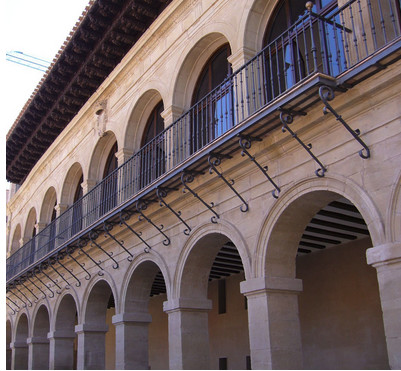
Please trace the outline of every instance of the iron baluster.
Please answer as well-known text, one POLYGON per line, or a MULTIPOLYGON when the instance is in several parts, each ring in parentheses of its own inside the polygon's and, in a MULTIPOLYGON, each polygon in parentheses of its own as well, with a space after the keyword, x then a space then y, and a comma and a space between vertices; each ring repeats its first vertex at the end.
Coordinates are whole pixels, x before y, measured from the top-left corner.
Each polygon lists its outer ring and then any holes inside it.
POLYGON ((333 108, 328 102, 334 99, 334 92, 332 88, 328 86, 321 86, 319 89, 319 95, 321 99, 325 106, 322 113, 327 114, 329 110, 336 118, 336 120, 340 122, 352 135, 352 136, 365 148, 359 151, 359 156, 364 159, 368 159, 370 156, 370 151, 367 145, 361 140, 360 135, 360 129, 353 130, 344 120, 333 108), (363 153, 364 149, 366 152, 366 154, 363 153))
POLYGON ((62 266, 71 276, 75 278, 77 282, 76 287, 80 287, 81 285, 81 283, 79 279, 72 273, 72 269, 71 272, 65 265, 61 263, 61 260, 65 257, 61 254, 58 254, 56 259, 57 259, 58 264, 62 266))
POLYGON ((262 167, 256 160, 254 155, 253 157, 248 151, 251 147, 252 140, 260 141, 263 139, 257 138, 252 138, 248 136, 241 136, 239 140, 239 144, 242 150, 241 153, 242 156, 247 155, 249 158, 262 172, 273 186, 274 186, 275 190, 272 191, 272 196, 276 199, 277 199, 281 190, 268 174, 267 172, 268 170, 268 166, 266 166, 262 167))
POLYGON ((146 216, 142 211, 147 209, 147 205, 146 201, 142 200, 138 200, 136 203, 136 209, 139 214, 138 220, 141 221, 144 219, 156 229, 157 229, 159 233, 163 235, 166 239, 162 243, 166 246, 170 244, 170 240, 168 237, 162 230, 165 227, 162 225, 159 227, 154 224, 151 219, 146 216))
POLYGON ((130 256, 126 259, 131 263, 134 257, 125 247, 123 244, 123 241, 118 241, 110 232, 113 228, 113 227, 112 223, 103 222, 103 228, 106 234, 107 235, 109 236, 126 251, 129 255, 130 256))
POLYGON ((134 234, 147 246, 144 248, 144 252, 149 253, 151 248, 151 246, 141 237, 142 233, 140 231, 139 233, 135 231, 132 227, 127 224, 126 222, 131 216, 131 214, 127 211, 123 212, 120 212, 120 225, 124 225, 123 224, 134 234))
POLYGON ((93 244, 97 247, 103 252, 112 260, 114 261, 113 268, 114 269, 120 268, 118 262, 112 257, 112 253, 113 252, 109 253, 102 248, 95 240, 97 239, 99 235, 97 231, 93 230, 91 230, 89 234, 89 236, 91 243, 91 247, 93 244))
POLYGON ((383 34, 384 40, 385 45, 387 42, 387 36, 386 31, 384 18, 381 3, 381 1, 379 0, 378 3, 379 10, 380 16, 380 22, 383 34))
POLYGON ((362 28, 362 32, 361 35, 364 42, 365 49, 366 55, 367 57, 369 54, 367 41, 367 37, 366 35, 364 22, 361 5, 360 0, 357 1, 359 10, 358 8, 358 10, 360 15, 360 23, 362 28))
POLYGON ((193 173, 191 173, 183 171, 181 175, 181 181, 184 186, 183 193, 187 190, 205 206, 216 216, 211 216, 211 222, 215 224, 219 218, 219 216, 215 210, 213 209, 214 205, 212 201, 210 205, 205 202, 202 198, 200 198, 198 194, 191 189, 188 185, 188 183, 192 183, 194 179, 194 177, 193 173))
POLYGON ((224 157, 220 154, 215 154, 211 153, 208 158, 208 163, 210 164, 209 173, 212 174, 214 170, 218 177, 222 179, 243 203, 244 205, 241 206, 240 209, 243 212, 247 212, 249 208, 249 207, 247 203, 235 189, 233 188, 234 180, 228 181, 217 168, 221 163, 221 158, 224 157))
POLYGON ((75 250, 73 247, 69 246, 67 248, 67 253, 69 257, 73 260, 80 266, 82 270, 83 270, 88 274, 85 277, 86 280, 89 280, 91 278, 91 274, 85 269, 84 265, 85 263, 82 264, 78 262, 76 258, 72 255, 75 250))
POLYGON ((377 42, 376 29, 373 16, 372 8, 371 4, 371 0, 367 0, 368 9, 371 28, 371 32, 374 44, 374 50, 377 50, 377 42))
POLYGON ((315 172, 316 176, 320 177, 324 177, 324 175, 327 170, 324 166, 312 152, 311 150, 312 146, 311 144, 306 145, 292 130, 289 126, 293 121, 293 115, 298 114, 305 115, 304 113, 289 111, 281 110, 280 115, 280 119, 283 125, 282 130, 283 133, 287 131, 291 134, 292 137, 298 141, 298 142, 309 154, 320 167, 315 172))
POLYGON ((190 235, 191 229, 187 223, 182 219, 181 215, 181 211, 174 211, 169 204, 165 202, 164 198, 167 196, 167 192, 166 188, 158 187, 156 191, 156 194, 160 201, 160 206, 164 205, 186 226, 186 228, 183 233, 186 235, 190 235))

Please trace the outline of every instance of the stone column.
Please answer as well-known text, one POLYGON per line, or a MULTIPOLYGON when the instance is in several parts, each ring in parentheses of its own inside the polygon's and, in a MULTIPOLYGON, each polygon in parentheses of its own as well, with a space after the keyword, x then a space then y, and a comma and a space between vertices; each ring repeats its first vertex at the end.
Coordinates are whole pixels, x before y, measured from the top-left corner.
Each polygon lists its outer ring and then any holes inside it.
POLYGON ((68 233, 68 228, 71 224, 71 221, 72 217, 67 217, 69 216, 65 215, 61 218, 58 218, 70 207, 66 204, 57 204, 55 207, 57 220, 56 231, 56 233, 55 233, 57 237, 55 242, 57 247, 67 240, 70 236, 68 233))
MULTIPOLYGON (((92 194, 83 198, 82 209, 83 220, 82 221, 82 229, 89 225, 93 222, 98 219, 98 212, 97 207, 99 206, 100 198, 100 194, 92 194)), ((93 189, 96 185, 96 181, 92 179, 87 179, 81 184, 83 191, 83 195, 87 195, 89 191, 93 189)))
POLYGON ((105 335, 108 330, 108 326, 104 324, 103 325, 89 324, 83 324, 75 326, 75 331, 78 336, 77 357, 77 369, 105 369, 105 335))
POLYGON ((49 369, 65 369, 70 370, 74 368, 74 346, 75 334, 73 331, 63 330, 56 330, 58 331, 48 332, 48 338, 50 343, 49 350, 49 369))
POLYGON ((10 347, 12 351, 12 364, 11 368, 16 370, 21 369, 27 369, 28 365, 28 345, 26 341, 16 341, 12 343, 11 342, 10 347))
MULTIPOLYGON (((123 167, 119 169, 117 181, 118 193, 117 203, 120 204, 122 203, 132 196, 137 190, 137 186, 135 180, 137 175, 135 172, 137 166, 132 162, 136 160, 131 160, 128 165, 123 167)), ((122 148, 116 152, 115 156, 117 157, 118 165, 119 167, 125 163, 133 154, 132 150, 126 148, 122 148)))
POLYGON ((169 363, 170 369, 210 369, 210 356, 209 345, 208 322, 208 312, 212 307, 212 302, 209 300, 193 299, 187 298, 182 298, 164 302, 163 309, 168 315, 169 347, 169 363))
POLYGON ((137 313, 126 313, 114 315, 112 318, 112 322, 115 326, 116 332, 116 369, 149 369, 148 348, 148 326, 152 319, 150 313, 137 313))
POLYGON ((28 349, 28 369, 37 370, 42 370, 49 369, 49 340, 45 337, 40 337, 32 337, 27 339, 28 349))
POLYGON ((252 369, 302 369, 302 348, 298 310, 298 295, 302 290, 302 280, 278 277, 264 277, 244 281, 240 283, 241 293, 247 297, 248 305, 248 315, 250 346, 252 369))
MULTIPOLYGON (((190 136, 190 124, 188 120, 182 120, 173 127, 166 131, 164 140, 165 146, 164 150, 166 161, 166 171, 170 169, 189 156, 190 150, 189 142, 190 136)), ((164 127, 167 128, 179 118, 183 114, 184 110, 180 107, 171 105, 171 106, 165 108, 161 115, 164 121, 164 127)))
POLYGON ((392 369, 401 369, 401 241, 394 243, 390 243, 374 247, 367 250, 367 262, 377 270, 378 283, 379 287, 385 334, 386 338, 389 364, 392 369))

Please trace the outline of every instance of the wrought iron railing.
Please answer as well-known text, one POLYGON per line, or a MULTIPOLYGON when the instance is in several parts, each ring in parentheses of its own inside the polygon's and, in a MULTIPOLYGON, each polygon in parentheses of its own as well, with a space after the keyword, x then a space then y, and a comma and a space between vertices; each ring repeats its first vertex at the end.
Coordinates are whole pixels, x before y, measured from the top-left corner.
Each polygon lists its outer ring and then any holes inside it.
POLYGON ((292 26, 265 47, 251 60, 230 76, 220 85, 192 107, 170 126, 142 148, 121 166, 103 180, 27 243, 7 259, 7 280, 15 276, 98 220, 105 214, 128 200, 167 171, 176 167, 207 145, 295 86, 314 73, 319 72, 335 77, 347 71, 388 44, 400 35, 400 24, 399 3, 395 0, 353 0, 323 16, 315 13, 312 8, 292 26))

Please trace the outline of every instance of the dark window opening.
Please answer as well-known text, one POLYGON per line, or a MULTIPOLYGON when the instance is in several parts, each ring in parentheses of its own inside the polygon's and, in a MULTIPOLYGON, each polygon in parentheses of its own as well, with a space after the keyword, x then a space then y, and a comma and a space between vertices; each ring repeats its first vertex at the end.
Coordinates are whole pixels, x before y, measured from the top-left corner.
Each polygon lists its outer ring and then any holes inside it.
POLYGON ((222 314, 226 313, 226 281, 223 279, 222 279, 218 281, 218 314, 222 314))
POLYGON ((221 357, 223 358, 219 358, 219 370, 227 370, 228 368, 227 362, 227 358, 225 357, 221 357))

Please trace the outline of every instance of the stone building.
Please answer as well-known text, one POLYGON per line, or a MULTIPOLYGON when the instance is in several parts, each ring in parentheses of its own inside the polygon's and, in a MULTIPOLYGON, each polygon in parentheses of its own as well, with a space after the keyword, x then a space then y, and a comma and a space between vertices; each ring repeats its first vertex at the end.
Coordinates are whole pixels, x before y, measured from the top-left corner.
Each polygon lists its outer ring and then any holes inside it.
POLYGON ((7 208, 7 313, 6 324, 7 368, 18 369, 302 369, 364 369, 401 368, 401 72, 400 2, 396 0, 318 0, 306 3, 298 0, 97 0, 90 3, 7 135, 7 179, 14 184, 7 208))

